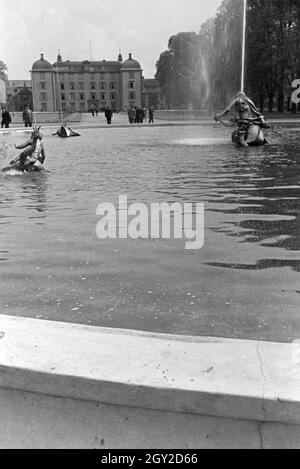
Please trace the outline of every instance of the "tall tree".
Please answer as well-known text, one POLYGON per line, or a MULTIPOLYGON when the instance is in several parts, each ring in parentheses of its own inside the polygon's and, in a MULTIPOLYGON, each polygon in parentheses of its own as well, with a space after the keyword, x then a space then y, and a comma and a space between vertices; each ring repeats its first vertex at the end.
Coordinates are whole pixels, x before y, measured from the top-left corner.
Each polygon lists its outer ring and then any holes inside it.
MULTIPOLYGON (((163 94, 167 94, 169 106, 187 107, 192 103, 194 107, 208 106, 223 107, 241 87, 241 75, 243 2, 239 0, 224 0, 215 16, 200 27, 199 33, 180 33, 170 38, 167 50, 158 63, 157 78, 161 85, 163 94)), ((289 107, 292 80, 300 77, 300 54, 298 53, 300 41, 300 0, 248 0, 247 24, 246 79, 246 90, 262 108, 266 105, 271 113, 276 105, 279 112, 289 107)))
POLYGON ((7 73, 6 75, 7 68, 6 64, 2 61, 0 59, 0 75, 6 79, 7 79, 7 73))

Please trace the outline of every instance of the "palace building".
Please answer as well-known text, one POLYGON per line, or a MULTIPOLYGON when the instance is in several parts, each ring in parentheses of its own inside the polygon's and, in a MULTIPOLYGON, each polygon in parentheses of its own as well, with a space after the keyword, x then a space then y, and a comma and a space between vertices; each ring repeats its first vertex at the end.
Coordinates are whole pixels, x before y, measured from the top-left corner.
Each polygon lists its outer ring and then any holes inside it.
POLYGON ((90 61, 86 60, 82 62, 76 61, 63 61, 61 55, 57 55, 57 61, 53 64, 47 61, 42 53, 40 59, 33 64, 31 72, 34 109, 38 111, 49 112, 55 111, 88 112, 94 105, 101 109, 109 107, 114 111, 123 111, 128 109, 131 105, 140 107, 142 103, 142 69, 140 63, 129 54, 129 58, 124 61, 120 52, 117 61, 90 61))

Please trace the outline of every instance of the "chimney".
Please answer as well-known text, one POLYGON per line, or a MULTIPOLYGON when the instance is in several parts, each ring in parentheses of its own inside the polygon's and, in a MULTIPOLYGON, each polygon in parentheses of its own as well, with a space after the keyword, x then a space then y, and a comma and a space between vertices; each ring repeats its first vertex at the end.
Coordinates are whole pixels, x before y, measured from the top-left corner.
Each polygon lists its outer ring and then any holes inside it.
POLYGON ((132 53, 129 53, 129 59, 132 60, 132 53))

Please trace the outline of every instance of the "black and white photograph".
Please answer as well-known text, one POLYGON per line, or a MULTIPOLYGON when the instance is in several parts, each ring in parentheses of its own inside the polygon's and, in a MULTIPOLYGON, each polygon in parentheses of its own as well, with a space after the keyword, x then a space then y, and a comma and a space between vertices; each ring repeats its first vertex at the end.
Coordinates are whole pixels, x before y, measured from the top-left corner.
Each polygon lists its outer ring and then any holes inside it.
POLYGON ((202 450, 239 449, 257 450, 300 449, 300 4, 297 0, 0 0, 0 450, 88 450, 97 465, 121 464, 126 467, 153 464, 200 465, 202 450))

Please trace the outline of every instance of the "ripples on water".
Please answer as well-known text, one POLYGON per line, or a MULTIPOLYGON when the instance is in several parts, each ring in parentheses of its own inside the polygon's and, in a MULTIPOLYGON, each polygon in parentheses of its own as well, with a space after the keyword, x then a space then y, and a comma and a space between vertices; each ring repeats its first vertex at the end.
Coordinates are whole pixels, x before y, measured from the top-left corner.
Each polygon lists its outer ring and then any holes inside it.
MULTIPOLYGON (((300 261, 299 244, 299 158, 300 138, 298 130, 269 136, 272 145, 261 148, 237 149, 230 144, 228 133, 218 128, 146 128, 82 130, 82 138, 62 140, 46 135, 45 143, 49 173, 0 177, 0 258, 2 313, 98 325, 165 332, 282 341, 290 341, 300 337, 299 314, 300 297, 299 276, 300 261), (97 205, 102 202, 116 202, 120 194, 128 194, 129 202, 204 202, 206 209, 206 241, 203 250, 193 252, 185 251, 183 242, 177 240, 99 241, 95 234, 97 205)), ((4 167, 16 155, 12 142, 21 142, 26 135, 6 134, 1 136, 0 163, 4 167)))

